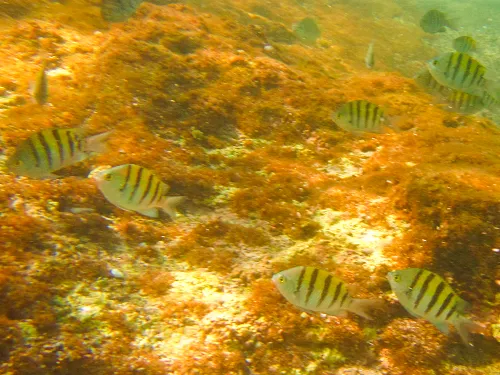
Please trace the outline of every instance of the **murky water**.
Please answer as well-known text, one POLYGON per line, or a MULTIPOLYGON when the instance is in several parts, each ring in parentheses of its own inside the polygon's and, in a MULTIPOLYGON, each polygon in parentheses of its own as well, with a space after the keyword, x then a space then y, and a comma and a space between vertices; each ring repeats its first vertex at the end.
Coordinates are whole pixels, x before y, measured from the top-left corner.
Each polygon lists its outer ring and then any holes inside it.
POLYGON ((397 375, 401 374, 480 375, 500 374, 500 167, 499 1, 370 0, 204 1, 71 0, 52 1, 0 0, 0 375, 127 374, 330 374, 397 375), (460 52, 454 51, 456 38, 469 35, 460 52))

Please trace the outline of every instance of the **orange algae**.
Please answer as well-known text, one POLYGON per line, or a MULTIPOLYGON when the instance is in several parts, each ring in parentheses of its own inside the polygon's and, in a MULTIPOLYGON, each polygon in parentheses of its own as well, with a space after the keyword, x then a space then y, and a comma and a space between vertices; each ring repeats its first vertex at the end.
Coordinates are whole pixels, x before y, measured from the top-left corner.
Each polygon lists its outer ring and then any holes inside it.
POLYGON ((0 312, 0 370, 17 374, 78 373, 111 374, 205 374, 286 373, 312 368, 318 373, 333 373, 341 367, 362 366, 391 373, 425 374, 434 369, 442 374, 479 373, 474 367, 494 363, 498 345, 490 335, 474 340, 482 357, 469 363, 456 361, 455 338, 442 335, 430 323, 413 319, 396 306, 370 323, 354 317, 345 318, 306 316, 282 299, 269 279, 273 272, 303 263, 330 270, 349 284, 363 286, 356 296, 379 299, 389 290, 384 278, 386 271, 411 266, 429 268, 453 280, 453 285, 472 306, 473 319, 494 323, 499 309, 494 303, 498 241, 499 132, 484 119, 451 115, 429 104, 430 97, 399 73, 365 72, 361 59, 373 33, 402 36, 381 44, 377 55, 383 69, 411 75, 424 56, 431 58, 435 52, 421 44, 419 31, 392 19, 402 10, 399 5, 373 0, 373 10, 384 22, 362 19, 350 4, 312 5, 310 11, 317 14, 324 34, 317 46, 302 46, 289 27, 303 16, 303 9, 288 1, 269 8, 257 2, 208 2, 202 7, 181 5, 159 6, 145 3, 127 23, 108 25, 97 18, 98 7, 82 0, 49 5, 42 11, 21 0, 7 2, 24 8, 14 11, 24 18, 30 10, 42 18, 1 24, 10 50, 2 53, 4 69, 0 93, 14 92, 0 124, 8 155, 21 140, 43 128, 84 126, 91 133, 115 129, 109 151, 64 171, 63 175, 84 177, 93 167, 134 162, 155 170, 171 188, 170 194, 188 196, 189 203, 178 221, 152 220, 121 210, 107 203, 90 180, 68 177, 55 181, 35 181, 0 175, 2 253, 0 257, 0 291, 3 303, 0 312), (360 253, 358 247, 332 239, 316 213, 326 210, 340 213, 339 222, 361 216, 364 224, 381 230, 395 225, 388 216, 408 223, 382 252, 385 261, 370 270, 363 264, 336 261, 339 252, 360 253), (371 99, 397 118, 402 131, 361 139, 338 130, 329 115, 337 106, 350 99, 371 99), (42 108, 30 102, 28 87, 46 52, 50 54, 49 69, 64 68, 69 74, 51 78, 50 106, 42 108), (203 292, 188 300, 176 300, 171 294, 185 282, 175 274, 207 272, 224 283, 214 288, 226 298, 208 297, 211 283, 199 285, 203 292), (185 336, 181 354, 172 355, 168 342, 185 336), (175 333, 155 341, 148 329, 175 333), (281 253, 298 245, 304 246, 287 257, 281 253), (112 276, 111 269, 123 269, 123 279, 112 276), (92 212, 73 213, 72 208, 91 208, 92 212), (265 43, 272 43, 274 51, 262 50, 265 43), (96 315, 77 315, 88 310, 96 315), (226 299, 240 297, 231 305, 226 299))

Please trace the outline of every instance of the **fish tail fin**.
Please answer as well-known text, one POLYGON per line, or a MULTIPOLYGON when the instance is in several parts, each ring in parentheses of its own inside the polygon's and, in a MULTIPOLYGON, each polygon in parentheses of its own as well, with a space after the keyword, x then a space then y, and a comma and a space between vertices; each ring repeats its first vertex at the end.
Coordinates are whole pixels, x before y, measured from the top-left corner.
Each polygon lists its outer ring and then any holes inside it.
POLYGON ((464 317, 460 317, 454 325, 458 332, 463 342, 467 345, 473 346, 470 340, 469 333, 484 333, 486 327, 483 325, 472 321, 464 317))
POLYGON ((176 217, 176 207, 180 204, 185 201, 186 197, 182 196, 165 196, 160 203, 160 208, 168 214, 173 221, 176 217))
POLYGON ((112 130, 107 132, 101 133, 86 138, 85 143, 85 151, 89 152, 98 153, 102 153, 107 151, 108 149, 107 141, 113 132, 112 130))
POLYGON ((383 308, 384 304, 383 300, 367 299, 352 299, 352 300, 347 310, 369 320, 373 320, 372 316, 368 313, 369 311, 383 308))

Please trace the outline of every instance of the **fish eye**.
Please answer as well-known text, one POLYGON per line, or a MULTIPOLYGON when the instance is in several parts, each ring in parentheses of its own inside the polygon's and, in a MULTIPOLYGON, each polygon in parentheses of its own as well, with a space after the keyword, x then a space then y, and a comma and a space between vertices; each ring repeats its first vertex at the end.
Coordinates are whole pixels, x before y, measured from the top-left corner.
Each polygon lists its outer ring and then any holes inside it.
POLYGON ((112 179, 112 175, 110 174, 106 174, 104 177, 104 178, 106 181, 110 181, 112 179))
POLYGON ((435 62, 434 60, 432 64, 436 66, 438 63, 438 62, 436 59, 435 62))
POLYGON ((394 275, 394 280, 395 282, 399 282, 401 278, 399 274, 395 274, 397 275, 394 275))
POLYGON ((280 283, 284 283, 285 281, 285 277, 284 276, 280 276, 278 280, 279 280, 280 283))

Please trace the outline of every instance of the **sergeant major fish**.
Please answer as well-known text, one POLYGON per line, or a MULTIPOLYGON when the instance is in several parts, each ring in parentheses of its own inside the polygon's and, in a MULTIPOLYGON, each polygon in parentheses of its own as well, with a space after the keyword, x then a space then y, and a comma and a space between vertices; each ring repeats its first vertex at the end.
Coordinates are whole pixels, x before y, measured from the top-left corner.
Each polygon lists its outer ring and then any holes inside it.
POLYGON ((121 22, 125 21, 132 16, 143 1, 144 0, 102 0, 101 10, 101 14, 104 20, 110 22, 121 22))
POLYGON ((313 18, 308 17, 303 19, 296 24, 294 24, 292 28, 295 33, 304 41, 313 43, 320 37, 321 33, 320 29, 316 22, 313 18))
POLYGON ((456 29, 455 28, 450 21, 449 21, 444 13, 435 9, 430 10, 423 15, 420 21, 420 25, 423 30, 428 33, 435 33, 442 32, 446 31, 445 27, 448 27, 452 29, 456 29))
POLYGON ((477 112, 485 108, 482 97, 455 90, 451 93, 447 99, 448 105, 450 109, 460 113, 467 114, 472 114, 477 112))
POLYGON ((395 293, 399 301, 408 312, 414 316, 423 318, 429 321, 445 334, 449 334, 449 324, 454 325, 464 343, 469 344, 469 332, 479 331, 484 327, 467 319, 463 315, 469 304, 459 297, 448 284, 445 280, 436 274, 427 270, 416 268, 409 268, 407 269, 390 272, 387 275, 392 291, 395 293))
POLYGON ((13 155, 7 159, 6 165, 9 171, 18 175, 34 178, 55 178, 60 177, 52 173, 63 168, 84 160, 88 158, 94 152, 103 152, 106 148, 105 142, 111 132, 102 133, 86 138, 84 136, 84 131, 78 128, 68 129, 54 129, 43 130, 32 135, 18 145, 13 155))
POLYGON ((476 42, 472 37, 468 36, 463 36, 456 38, 453 42, 453 47, 457 52, 468 53, 475 52, 476 50, 476 42))
POLYGON ((117 206, 125 210, 134 211, 146 216, 156 218, 159 216, 159 209, 164 210, 173 220, 176 215, 175 210, 176 206, 184 200, 184 197, 167 197, 166 195, 169 189, 168 185, 160 180, 152 171, 134 164, 127 164, 96 172, 92 172, 91 175, 96 182, 99 189, 108 201, 117 206))
POLYGON ((326 271, 313 267, 298 266, 284 271, 279 272, 272 276, 272 280, 282 295, 291 303, 300 309, 310 313, 315 312, 338 316, 345 316, 347 312, 351 312, 368 319, 372 319, 367 310, 374 309, 381 306, 381 301, 365 299, 353 299, 349 294, 345 283, 326 271))
POLYGON ((359 132, 383 133, 383 128, 382 121, 384 118, 384 112, 376 105, 365 100, 357 100, 345 103, 340 109, 333 114, 333 119, 338 126, 347 131, 356 133, 359 132))
POLYGON ((486 72, 486 68, 474 58, 467 54, 458 52, 451 52, 442 55, 432 60, 428 64, 429 72, 439 83, 457 90, 463 91, 473 95, 482 95, 483 92, 487 85, 485 77, 486 72))

